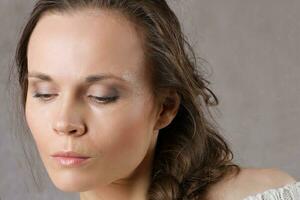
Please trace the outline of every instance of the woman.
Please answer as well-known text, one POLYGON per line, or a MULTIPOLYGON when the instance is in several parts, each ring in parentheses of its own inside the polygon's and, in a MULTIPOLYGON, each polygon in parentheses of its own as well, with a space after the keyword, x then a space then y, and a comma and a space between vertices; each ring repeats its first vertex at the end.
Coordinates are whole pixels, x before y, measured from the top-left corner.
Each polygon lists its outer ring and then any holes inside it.
POLYGON ((58 189, 68 192, 79 192, 81 200, 94 200, 98 199, 113 200, 142 200, 205 199, 212 200, 267 199, 283 193, 287 196, 282 199, 299 199, 300 183, 285 172, 275 169, 242 168, 232 162, 232 152, 206 113, 208 106, 218 105, 218 99, 208 87, 208 82, 199 68, 192 50, 186 41, 177 18, 164 0, 38 0, 24 29, 17 48, 16 59, 19 83, 22 91, 22 100, 26 121, 36 144, 41 158, 50 178, 58 189))

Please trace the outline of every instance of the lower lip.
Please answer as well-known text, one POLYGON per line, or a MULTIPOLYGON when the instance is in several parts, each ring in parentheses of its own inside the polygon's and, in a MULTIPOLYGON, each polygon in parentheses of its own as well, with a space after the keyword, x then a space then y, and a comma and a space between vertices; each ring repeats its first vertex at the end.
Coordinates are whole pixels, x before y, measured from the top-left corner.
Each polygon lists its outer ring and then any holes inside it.
POLYGON ((60 165, 66 167, 77 167, 82 165, 86 163, 89 159, 89 158, 70 157, 51 157, 60 165))

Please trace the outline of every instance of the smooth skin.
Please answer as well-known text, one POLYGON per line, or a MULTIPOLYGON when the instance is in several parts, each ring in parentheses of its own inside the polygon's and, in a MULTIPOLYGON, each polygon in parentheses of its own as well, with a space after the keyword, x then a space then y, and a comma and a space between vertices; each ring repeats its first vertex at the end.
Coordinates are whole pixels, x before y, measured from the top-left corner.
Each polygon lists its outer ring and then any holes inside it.
POLYGON ((172 106, 160 106, 163 104, 155 104, 149 85, 149 78, 144 63, 144 57, 141 39, 134 27, 127 19, 114 12, 85 10, 87 11, 68 14, 50 13, 42 17, 35 28, 31 36, 28 49, 28 60, 29 82, 26 106, 26 119, 38 148, 42 160, 51 179, 57 188, 69 192, 80 192, 81 200, 108 199, 126 200, 131 199, 142 200, 146 198, 146 193, 150 180, 151 163, 159 129, 168 125, 175 116, 179 105, 179 96, 171 92, 169 96, 177 102, 172 106), (78 168, 61 167, 49 157, 52 153, 63 150, 71 150, 92 157, 88 164, 78 168), (86 76, 99 75, 111 75, 119 78, 106 78, 96 82, 85 83, 86 76), (108 102, 98 100, 94 97, 113 97, 118 99, 108 102), (34 97, 36 93, 47 94, 51 95, 41 98, 34 97), (36 75, 41 74, 51 77, 52 81, 48 81, 43 77, 36 75))
MULTIPOLYGON (((171 91, 167 91, 160 101, 155 102, 151 92, 149 78, 145 65, 142 42, 142 37, 133 24, 120 14, 114 11, 85 9, 68 13, 48 13, 40 19, 31 36, 28 48, 28 63, 29 81, 27 97, 25 108, 26 120, 36 143, 39 153, 50 178, 58 189, 68 192, 80 192, 80 200, 146 200, 146 193, 149 186, 153 155, 159 130, 171 123, 177 113, 180 101, 178 95, 171 91), (53 153, 64 150, 75 151, 91 157, 90 161, 80 167, 61 167, 49 156, 53 153), (86 82, 86 78, 92 75, 108 75, 115 78, 107 78, 86 82), (175 101, 171 106, 165 106, 164 101, 167 96, 175 101), (111 101, 100 100, 96 97, 112 97, 111 101), (50 95, 37 98, 36 93, 50 95)), ((242 169, 242 176, 238 176, 234 181, 239 180, 239 184, 235 187, 241 196, 292 181, 291 177, 284 173, 279 173, 277 181, 272 182, 272 178, 266 178, 270 181, 257 188, 249 185, 267 177, 275 177, 268 170, 248 169, 242 169), (248 187, 239 187, 241 183, 248 184, 248 187), (254 181, 250 182, 248 177, 256 177, 254 181)), ((212 199, 217 199, 216 194, 230 195, 229 187, 233 182, 224 181, 211 188, 212 199)), ((238 198, 229 198, 233 200, 238 198)))

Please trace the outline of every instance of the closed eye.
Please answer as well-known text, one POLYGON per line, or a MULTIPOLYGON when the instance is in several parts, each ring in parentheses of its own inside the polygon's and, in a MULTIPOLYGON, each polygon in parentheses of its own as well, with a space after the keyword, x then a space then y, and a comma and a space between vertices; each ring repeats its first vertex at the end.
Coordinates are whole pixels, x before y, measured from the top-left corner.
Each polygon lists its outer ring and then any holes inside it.
POLYGON ((44 101, 48 101, 50 97, 55 96, 57 95, 53 94, 48 94, 36 93, 32 96, 35 98, 38 98, 44 100, 44 101))
POLYGON ((91 98, 97 103, 102 103, 100 102, 108 103, 116 101, 119 97, 117 96, 112 96, 100 97, 91 95, 87 96, 91 98))
MULTIPOLYGON (((88 97, 90 98, 97 103, 108 103, 116 101, 119 97, 117 96, 108 96, 102 97, 90 95, 88 97)), ((47 101, 51 100, 51 97, 56 96, 58 95, 54 94, 48 94, 36 93, 32 96, 35 98, 41 99, 43 101, 47 101)))

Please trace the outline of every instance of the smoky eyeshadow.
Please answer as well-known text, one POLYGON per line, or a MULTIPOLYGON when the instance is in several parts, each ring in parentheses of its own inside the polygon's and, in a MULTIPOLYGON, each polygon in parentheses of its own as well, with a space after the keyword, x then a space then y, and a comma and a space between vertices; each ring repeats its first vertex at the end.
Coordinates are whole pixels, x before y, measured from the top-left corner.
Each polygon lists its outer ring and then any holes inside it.
MULTIPOLYGON (((78 92, 82 94, 84 93, 88 93, 95 96, 118 96, 119 94, 119 90, 116 85, 101 84, 101 86, 98 84, 92 84, 94 85, 90 85, 86 88, 85 86, 79 88, 78 91, 78 92)), ((34 91, 42 93, 55 93, 52 87, 47 86, 47 83, 42 82, 38 81, 29 81, 28 84, 28 91, 30 88, 33 92, 34 91)))
POLYGON ((89 93, 90 93, 96 96, 117 96, 119 93, 117 88, 113 86, 107 86, 109 87, 105 87, 105 89, 97 89, 97 87, 96 87, 92 89, 91 89, 89 93))

